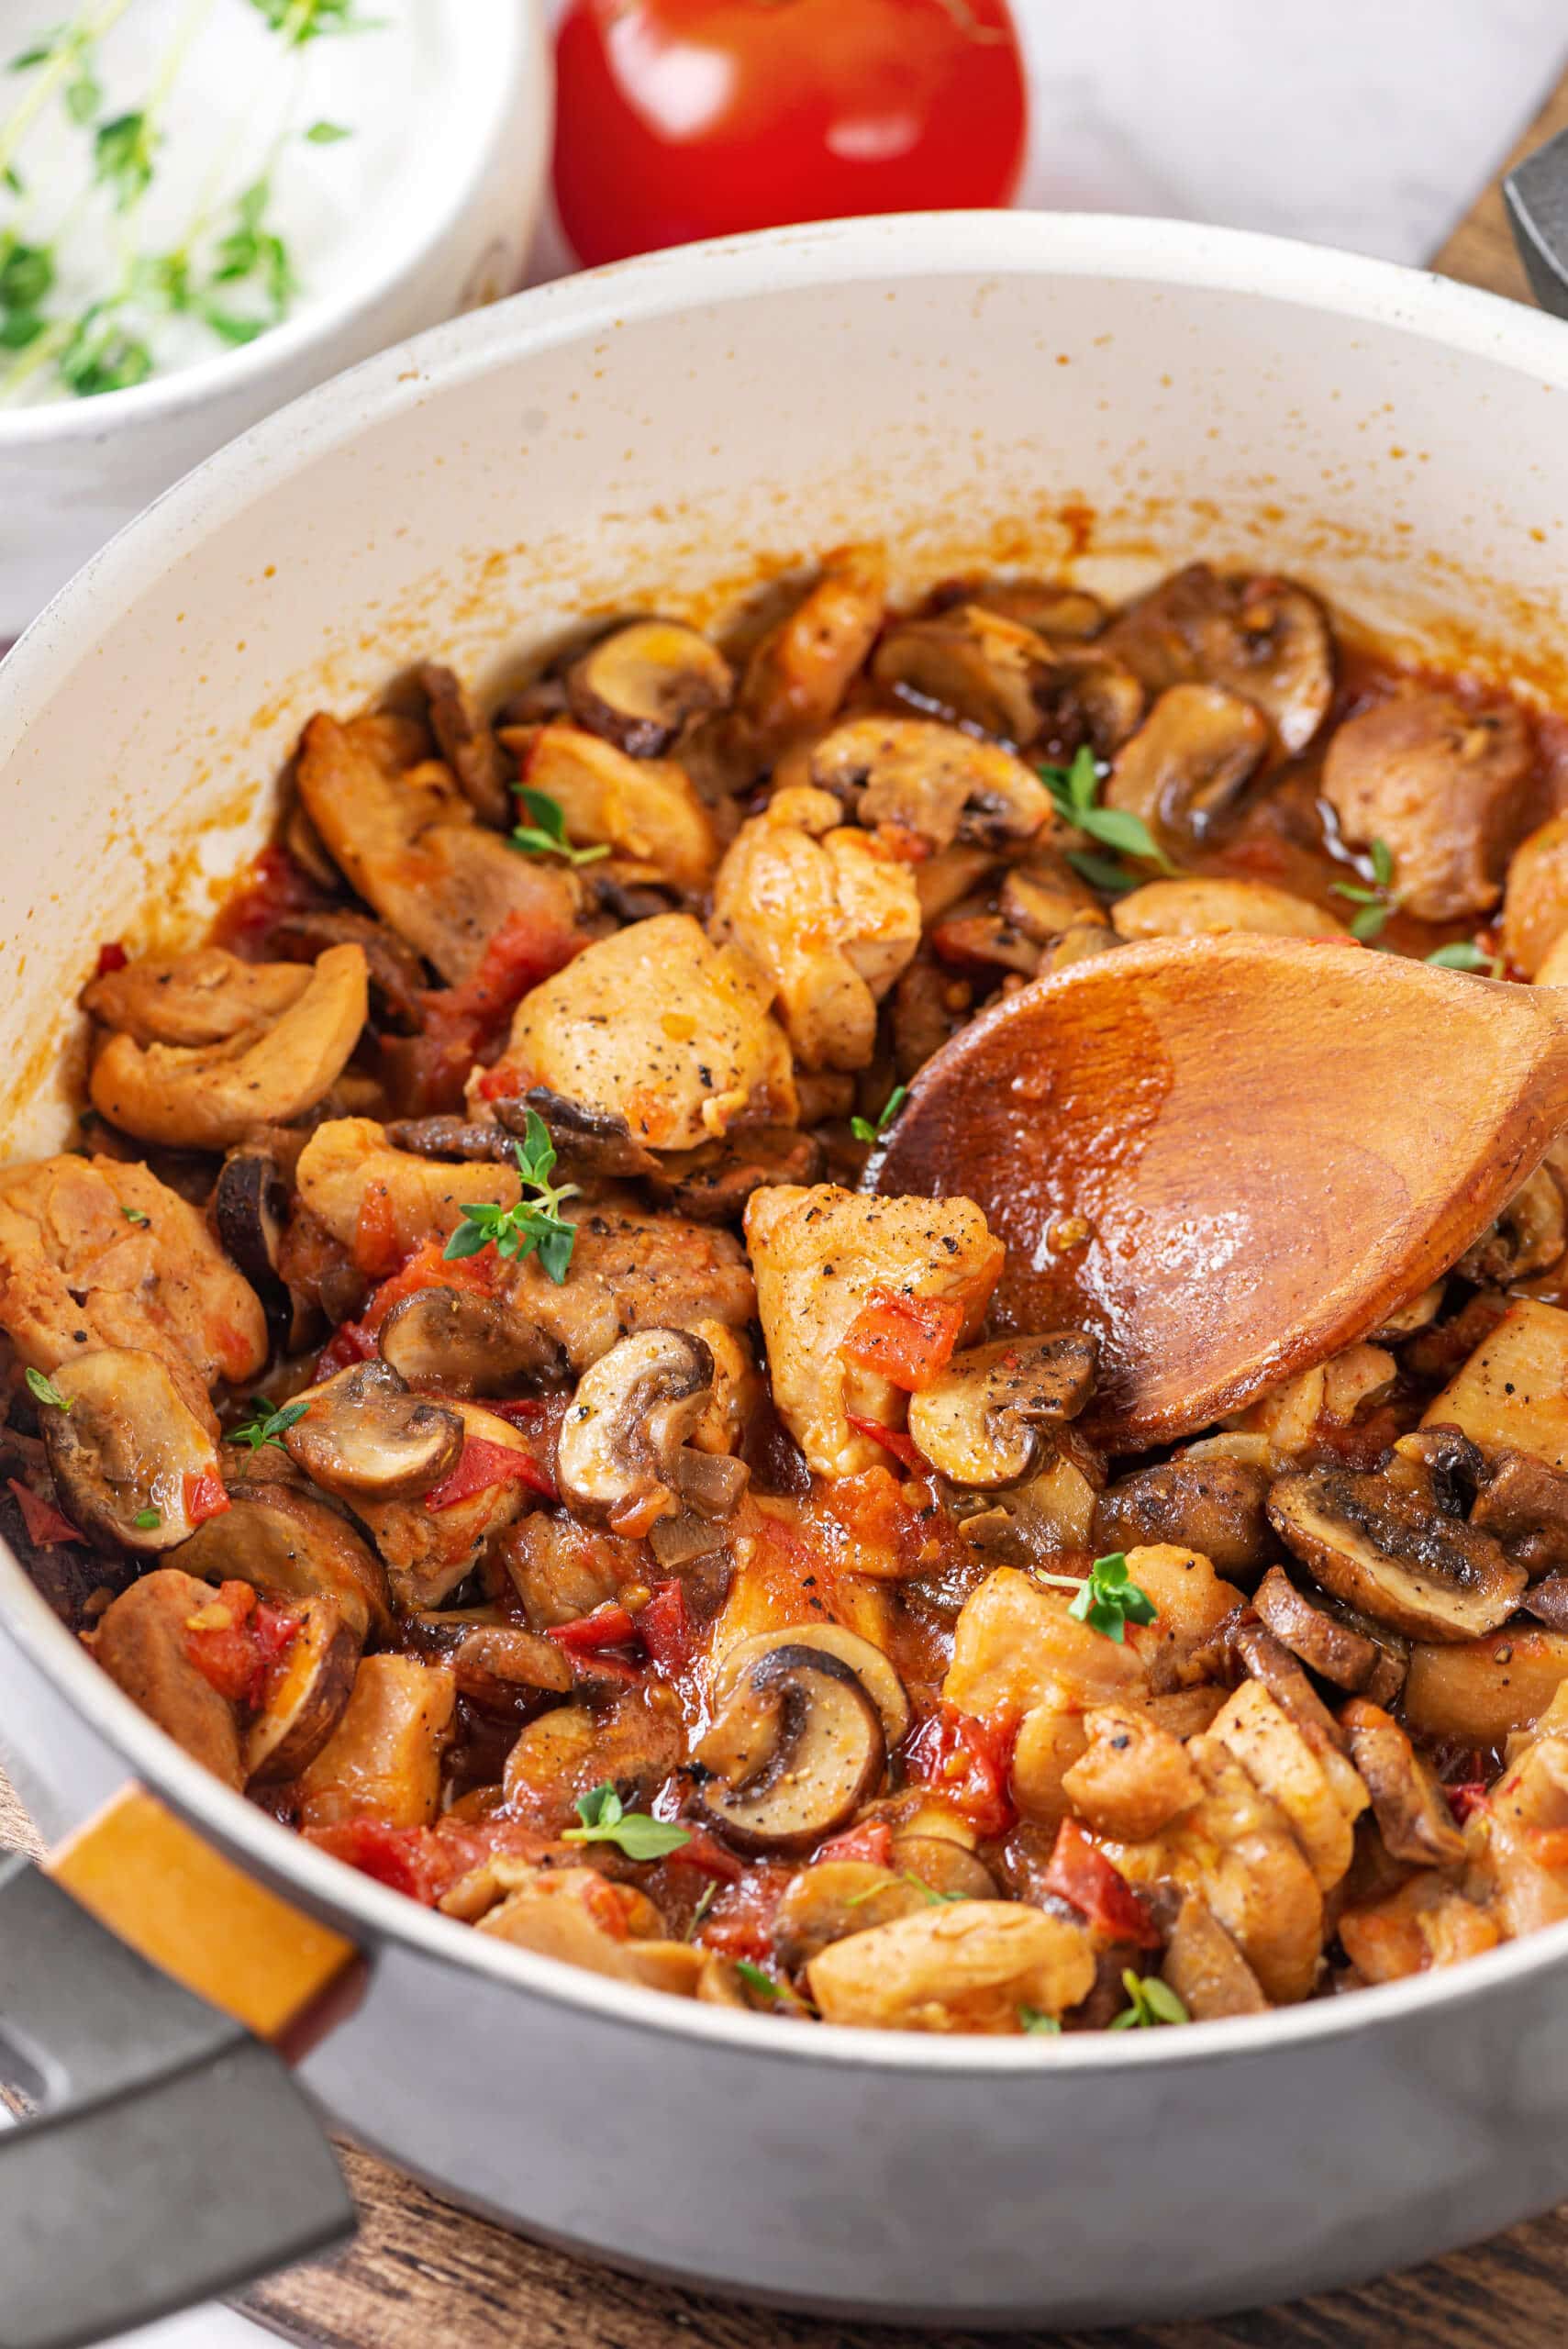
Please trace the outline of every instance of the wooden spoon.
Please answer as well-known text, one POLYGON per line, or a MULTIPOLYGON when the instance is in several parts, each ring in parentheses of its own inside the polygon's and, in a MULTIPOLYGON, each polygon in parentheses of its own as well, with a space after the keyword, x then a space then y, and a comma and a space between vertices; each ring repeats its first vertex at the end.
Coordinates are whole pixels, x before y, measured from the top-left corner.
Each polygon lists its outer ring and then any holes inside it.
POLYGON ((1000 1330, 1091 1329, 1101 1341, 1100 1379, 1084 1424, 1096 1441, 1122 1452, 1191 1433, 1374 1330, 1454 1262, 1530 1173, 1568 1116, 1568 993, 1485 981, 1341 942, 1234 935, 1150 941, 1080 963, 1004 1000, 957 1036, 924 1068, 870 1178, 881 1192, 972 1197, 1009 1249, 993 1314, 1000 1330))

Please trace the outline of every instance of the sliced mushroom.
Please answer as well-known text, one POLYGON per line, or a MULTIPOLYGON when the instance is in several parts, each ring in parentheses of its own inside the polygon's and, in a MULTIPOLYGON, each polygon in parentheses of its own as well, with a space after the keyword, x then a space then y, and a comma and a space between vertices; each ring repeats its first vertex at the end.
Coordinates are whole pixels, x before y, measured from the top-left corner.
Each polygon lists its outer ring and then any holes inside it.
POLYGON ((683 1152, 667 1152, 651 1161, 651 1187, 657 1201, 672 1212, 706 1224, 739 1220, 753 1190, 779 1185, 810 1186, 821 1179, 827 1159, 823 1144, 817 1135, 784 1125, 737 1128, 722 1140, 683 1152))
POLYGON ((457 1687, 450 1672, 404 1654, 365 1656, 358 1664, 348 1703, 332 1733, 296 1783, 300 1820, 308 1830, 364 1819, 394 1828, 430 1825, 438 1814, 441 1792, 441 1756, 452 1732, 457 1687))
POLYGON ((152 1353, 130 1348, 103 1348, 64 1364, 51 1375, 66 1408, 45 1408, 39 1416, 49 1462, 63 1512, 95 1546, 148 1554, 172 1549, 194 1531, 187 1497, 195 1480, 217 1478, 217 1462, 213 1437, 183 1399, 167 1365, 152 1353))
POLYGON ((515 1167, 516 1135, 500 1122, 473 1121, 457 1115, 444 1114, 394 1121, 385 1128, 386 1142, 392 1148, 433 1160, 463 1163, 500 1163, 515 1167))
POLYGON ((728 706, 735 683, 728 664, 716 646, 695 629, 669 619, 651 618, 632 622, 599 638, 566 669, 564 681, 568 704, 579 725, 636 758, 660 757, 671 750, 692 720, 728 706))
POLYGON ((557 1475, 562 1497, 574 1511, 617 1532, 645 1532, 658 1519, 676 1515, 684 1505, 702 1518, 727 1518, 739 1501, 749 1474, 740 1462, 693 1452, 690 1440, 709 1408, 715 1388, 714 1354, 704 1341, 684 1330, 655 1328, 619 1341, 582 1376, 560 1431, 557 1475))
POLYGON ((215 1688, 190 1656, 187 1633, 190 1619, 213 1599, 212 1590, 178 1569, 163 1567, 144 1575, 105 1610, 94 1640, 94 1655, 110 1677, 176 1743, 230 1787, 238 1788, 244 1783, 235 1707, 215 1688))
POLYGON ((495 1104, 496 1117, 514 1137, 525 1134, 529 1111, 540 1117, 549 1130, 564 1174, 600 1179, 646 1176, 657 1171, 662 1161, 632 1136, 628 1119, 615 1112, 573 1100, 542 1086, 534 1086, 518 1101, 504 1097, 495 1104))
POLYGON ((1104 805, 1138 815, 1155 836, 1201 841, 1234 802, 1269 749, 1268 723, 1253 704, 1214 685, 1190 684, 1173 686, 1160 696, 1146 718, 1118 752, 1102 795, 1104 805))
POLYGON ((1475 1284, 1505 1286, 1547 1270, 1560 1261, 1568 1243, 1568 1224, 1562 1190, 1548 1166, 1539 1166, 1509 1201, 1496 1221, 1461 1257, 1452 1269, 1460 1278, 1475 1284))
POLYGON ((715 1709, 722 1709, 757 1662, 780 1646, 804 1646, 823 1651, 854 1672, 881 1715, 888 1749, 895 1748, 908 1732, 912 1720, 911 1708, 899 1675, 887 1657, 870 1641, 837 1623, 812 1623, 745 1636, 728 1648, 714 1669, 710 1699, 715 1709))
POLYGON ((291 1645, 270 1679, 261 1706, 244 1740, 243 1763, 248 1786, 279 1785, 300 1776, 326 1743, 349 1703, 361 1644, 331 1598, 315 1597, 304 1604, 291 1645))
POLYGON ((773 1948, 779 1964, 787 1972, 794 1973, 836 1941, 922 1910, 932 1905, 929 1893, 896 1870, 868 1862, 826 1860, 798 1871, 788 1882, 773 1920, 773 1948))
POLYGON ((1265 1507, 1272 1478, 1270 1471, 1259 1464, 1231 1458, 1185 1456, 1135 1472, 1106 1488, 1096 1498, 1093 1537, 1100 1553, 1153 1543, 1175 1543, 1207 1555, 1218 1572, 1231 1579, 1263 1565, 1273 1548, 1265 1507))
POLYGON ((1118 936, 1131 942, 1156 937, 1222 935, 1230 932, 1326 938, 1345 936, 1344 926, 1309 900, 1269 884, 1215 875, 1192 875, 1147 883, 1117 901, 1110 917, 1118 936))
POLYGON ((1384 1690, 1373 1701, 1390 1702, 1403 1682, 1405 1663, 1329 1608, 1311 1602, 1297 1590, 1281 1566, 1272 1567, 1253 1594, 1252 1604, 1267 1630, 1309 1668, 1337 1687, 1354 1692, 1384 1690))
POLYGON ((928 1892, 943 1898, 985 1899, 1002 1897, 992 1871, 957 1837, 939 1831, 920 1831, 918 1828, 893 1835, 893 1865, 906 1876, 914 1876, 928 1892))
POLYGON ((1333 687, 1333 642, 1324 611, 1313 596, 1292 582, 1267 576, 1223 576, 1203 562, 1173 573, 1118 617, 1100 640, 1155 695, 1184 682, 1206 682, 1227 688, 1254 703, 1271 721, 1283 749, 1294 754, 1305 748, 1328 713, 1333 687))
POLYGON ((1081 749, 1090 749, 1099 763, 1109 763, 1140 725, 1146 696, 1134 674, 1097 644, 1084 647, 1060 646, 1051 651, 1045 675, 1035 687, 1041 716, 1033 748, 1052 761, 1068 763, 1081 749))
POLYGON ((219 947, 206 947, 170 961, 138 959, 94 979, 82 992, 82 1008, 106 1027, 143 1047, 157 1044, 191 1049, 217 1044, 282 1017, 303 995, 310 975, 290 963, 250 963, 219 947))
POLYGON ((418 679, 429 699, 429 722, 442 757, 451 768, 467 800, 484 824, 504 828, 513 820, 510 793, 504 760, 491 727, 479 718, 455 674, 443 664, 427 662, 418 667, 418 679))
POLYGON ((1456 1642, 1493 1631, 1516 1609, 1529 1578, 1491 1537, 1400 1492, 1383 1476, 1321 1468, 1279 1478, 1271 1492, 1268 1516, 1282 1538, 1329 1592, 1415 1639, 1456 1642))
POLYGON ((1533 1579, 1568 1568, 1568 1474, 1526 1453, 1494 1453, 1489 1456, 1470 1514, 1470 1521, 1499 1541, 1509 1557, 1524 1567, 1533 1579))
POLYGON ((747 1853, 802 1853, 846 1823, 879 1786, 886 1762, 886 1745, 879 1711, 856 1672, 826 1649, 797 1642, 772 1647, 743 1673, 695 1755, 712 1774, 698 1798, 703 1810, 734 1846, 747 1853))
POLYGON ((227 1474, 230 1508, 205 1521, 178 1551, 181 1567, 214 1585, 234 1578, 288 1603, 328 1596, 361 1645, 371 1636, 390 1637, 394 1621, 385 1572, 374 1553, 339 1511, 310 1493, 279 1481, 250 1482, 238 1464, 227 1474))
POLYGON ((1106 609, 1097 597, 1084 589, 1023 575, 1013 578, 969 578, 944 582, 928 599, 929 610, 940 611, 954 604, 975 605, 1031 629, 1052 640, 1085 640, 1096 635, 1106 622, 1106 609))
POLYGON ((1048 666, 1050 654, 1036 631, 977 605, 962 604, 927 618, 907 621, 888 629, 871 664, 873 677, 916 707, 974 725, 986 733, 1018 745, 1031 743, 1040 730, 1040 712, 1034 690, 1048 666))
POLYGON ((318 959, 299 997, 267 1028, 246 1030, 211 1047, 139 1046, 128 1034, 111 1038, 94 1063, 89 1081, 90 1097, 100 1114, 137 1138, 175 1148, 228 1149, 260 1123, 289 1124, 320 1101, 342 1072, 364 1026, 368 1009, 367 966, 360 946, 331 947, 318 959))
POLYGON ((1104 924, 1107 918, 1091 887, 1061 858, 1047 863, 1037 852, 1027 865, 1010 870, 1004 878, 998 903, 1001 916, 1026 937, 1043 946, 1082 923, 1104 924))
POLYGON ((1011 753, 948 725, 895 717, 862 717, 840 724, 781 773, 783 782, 803 781, 833 793, 863 827, 895 824, 940 851, 957 841, 997 851, 1016 846, 1053 827, 1050 796, 1036 774, 1011 753))
POLYGON ((1349 1735, 1351 1758, 1368 1790, 1384 1843, 1392 1857, 1419 1865, 1452 1866, 1464 1860, 1466 1847, 1431 1765, 1417 1753, 1405 1731, 1383 1709, 1361 1698, 1344 1707, 1340 1720, 1349 1735))
POLYGON ((499 1706, 510 1711, 519 1694, 569 1694, 574 1683, 571 1660, 563 1646, 501 1616, 494 1608, 418 1612, 407 1619, 408 1627, 422 1647, 451 1669, 461 1696, 483 1707, 499 1706))
POLYGON ((1269 2003, 1254 1973, 1230 1935, 1197 1893, 1185 1893, 1170 1934, 1162 1967, 1162 1977, 1182 2000, 1192 2021, 1198 2021, 1266 2011, 1269 2003))
POLYGON ((910 1399, 907 1428, 922 1453, 951 1483, 969 1488, 1000 1489, 1022 1483, 1042 1465, 1049 1445, 1047 1433, 1078 1414, 1092 1391, 1097 1352, 1095 1338, 1072 1331, 1034 1338, 1006 1339, 954 1355, 947 1368, 910 1399))
POLYGON ((418 1290, 395 1306, 381 1326, 378 1341, 381 1357, 408 1386, 462 1396, 494 1396, 513 1392, 519 1384, 532 1384, 565 1375, 567 1358, 560 1342, 506 1301, 473 1292, 437 1286, 418 1290))
POLYGON ((397 1370, 382 1359, 358 1364, 295 1397, 306 1409, 284 1432, 284 1444, 291 1457, 319 1486, 350 1501, 393 1502, 426 1493, 456 1467, 463 1444, 463 1421, 457 1413, 411 1393, 397 1370))
POLYGON ((1342 1751, 1347 1743, 1344 1732, 1318 1695, 1293 1652, 1262 1624, 1241 1624, 1235 1629, 1226 1645, 1247 1676, 1260 1682, 1297 1727, 1307 1732, 1311 1743, 1322 1741, 1342 1751))
POLYGON ((284 915, 270 928, 266 938, 272 951, 295 962, 314 963, 328 947, 357 943, 365 954, 373 1014, 379 1025, 410 1032, 418 1029, 425 1015, 428 976, 418 955, 385 923, 339 907, 300 908, 284 915))
POLYGON ((983 984, 988 984, 995 972, 1016 973, 1030 978, 1038 972, 1041 958, 1041 947, 997 913, 959 911, 930 930, 930 944, 944 963, 973 971, 983 984))
POLYGON ((223 1247, 260 1297, 273 1333, 284 1343, 294 1330, 295 1311, 289 1290, 279 1271, 279 1252, 290 1207, 289 1189, 275 1158, 268 1150, 244 1147, 230 1152, 225 1160, 213 1193, 211 1214, 223 1247))

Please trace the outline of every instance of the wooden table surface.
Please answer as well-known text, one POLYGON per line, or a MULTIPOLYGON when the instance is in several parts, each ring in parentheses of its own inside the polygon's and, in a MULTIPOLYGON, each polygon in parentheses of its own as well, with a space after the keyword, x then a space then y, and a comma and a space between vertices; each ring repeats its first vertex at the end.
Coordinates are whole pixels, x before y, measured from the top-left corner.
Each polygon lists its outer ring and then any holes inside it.
MULTIPOLYGON (((979 2349, 985 2336, 965 2332, 921 2335, 893 2327, 850 2325, 748 2309, 642 2282, 533 2244, 461 2211, 380 2162, 345 2144, 339 2153, 361 2216, 358 2240, 339 2260, 295 2269, 257 2288, 239 2305, 286 2339, 332 2349, 889 2349, 925 2342, 939 2349, 979 2349)), ((1482 2246, 1363 2288, 1207 2323, 1157 2325, 1101 2333, 1015 2336, 1048 2349, 1561 2349, 1568 2340, 1568 2204, 1554 2213, 1482 2246)), ((1500 175, 1434 257, 1434 266, 1457 278, 1523 299, 1527 291, 1503 215, 1500 175)), ((1568 73, 1501 168, 1568 125, 1568 73)), ((0 1777, 0 1846, 28 1841, 27 1823, 0 1777)))

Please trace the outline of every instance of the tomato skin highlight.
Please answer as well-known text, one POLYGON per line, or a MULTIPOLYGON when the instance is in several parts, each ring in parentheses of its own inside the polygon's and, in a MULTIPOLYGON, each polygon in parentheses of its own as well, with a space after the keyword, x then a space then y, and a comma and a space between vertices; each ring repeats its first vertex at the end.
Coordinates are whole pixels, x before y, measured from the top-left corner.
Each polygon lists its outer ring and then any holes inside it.
POLYGON ((1017 1737, 1018 1719, 1008 1712, 978 1719, 946 1705, 919 1727, 905 1750, 908 1777, 928 1787, 966 1814, 980 1835, 995 1837, 1006 1833, 1018 1817, 1009 1791, 1012 1750, 1017 1737))
POLYGON ((591 266, 697 239, 816 219, 903 211, 1006 206, 1016 193, 1028 136, 1027 81, 1006 0, 571 0, 558 28, 554 189, 562 227, 580 261, 591 266))
POLYGON ((555 1485, 531 1455, 484 1438, 470 1436, 465 1442, 457 1465, 445 1479, 424 1494, 422 1507, 430 1513, 439 1513, 480 1492, 502 1484, 519 1482, 545 1497, 557 1498, 555 1485))

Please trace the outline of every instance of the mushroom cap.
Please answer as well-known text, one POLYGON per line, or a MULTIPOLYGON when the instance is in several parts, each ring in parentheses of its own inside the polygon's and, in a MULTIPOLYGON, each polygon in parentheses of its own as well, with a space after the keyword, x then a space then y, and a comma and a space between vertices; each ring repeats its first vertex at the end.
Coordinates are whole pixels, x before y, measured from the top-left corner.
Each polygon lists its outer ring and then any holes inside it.
POLYGON ((791 1854, 805 1852, 845 1823, 879 1784, 886 1763, 886 1744, 878 1710, 857 1674, 831 1652, 798 1642, 772 1647, 740 1677, 696 1755, 716 1773, 700 1792, 700 1808, 735 1847, 749 1854, 791 1854))
POLYGON ((381 1357, 410 1386, 465 1396, 505 1394, 521 1381, 541 1380, 564 1373, 565 1356, 560 1342, 504 1300, 438 1286, 419 1290, 400 1301, 383 1321, 378 1341, 381 1357))
POLYGON ((712 1352, 704 1341, 683 1330, 654 1328, 620 1340, 582 1375, 559 1432, 557 1482, 566 1505, 581 1516, 627 1531, 635 1517, 639 1530, 675 1510, 682 1480, 681 1453, 707 1409, 716 1381, 712 1352))
POLYGON ((849 804, 857 820, 870 829, 885 822, 900 824, 940 850, 957 841, 995 848, 1013 846, 1055 829, 1050 796, 1035 773, 1012 752, 951 726, 926 719, 869 716, 847 720, 817 742, 803 759, 807 780, 849 804))
POLYGON ((248 1787, 283 1784, 297 1776, 323 1748, 347 1707, 362 1643, 333 1598, 319 1595, 305 1601, 294 1639, 277 1669, 270 1676, 262 1704, 244 1740, 243 1761, 248 1787))
POLYGON ((1324 610, 1310 594, 1291 581, 1271 576, 1221 574, 1200 562, 1170 575, 1119 616, 1100 640, 1129 667, 1151 694, 1184 681, 1199 680, 1228 688, 1255 704, 1270 720, 1284 750, 1295 753, 1305 748, 1328 713, 1333 692, 1333 642, 1324 610))
POLYGON ((195 1530, 187 1512, 186 1479, 217 1475, 217 1450, 212 1436, 182 1397, 167 1365, 157 1354, 133 1348, 103 1348, 67 1363, 52 1375, 54 1384, 69 1408, 41 1410, 40 1427, 61 1504, 66 1514, 97 1547, 151 1553, 183 1544, 195 1530), (139 1526, 137 1519, 155 1515, 156 1523, 139 1526))
POLYGON ((391 1637, 394 1620, 385 1571, 379 1559, 342 1514, 309 1491, 279 1480, 254 1481, 247 1472, 250 1464, 238 1464, 228 1482, 230 1509, 206 1520, 180 1548, 177 1562, 185 1571, 215 1584, 234 1578, 290 1604, 329 1596, 362 1646, 373 1629, 380 1638, 391 1637))
POLYGON ((781 1647, 809 1647, 831 1655, 855 1674, 880 1712, 889 1750, 900 1743, 911 1726, 912 1711, 902 1681, 891 1662, 871 1641, 838 1623, 812 1623, 751 1634, 727 1648, 712 1673, 710 1698, 714 1710, 720 1710, 758 1660, 781 1647))
POLYGON ((1496 1542, 1462 1520, 1429 1508, 1418 1497, 1398 1491, 1384 1476, 1316 1468, 1283 1476, 1272 1488, 1267 1512, 1277 1532, 1329 1593, 1413 1638, 1436 1642, 1463 1642, 1496 1629, 1518 1606, 1528 1583, 1525 1568, 1511 1564, 1496 1542))
POLYGON ((1118 751, 1102 796, 1104 806, 1134 813, 1154 832, 1200 838, 1234 801, 1268 750, 1270 729, 1255 705, 1218 685, 1190 682, 1165 691, 1118 751))
POLYGON ((568 705, 579 725, 634 757, 659 757, 671 748, 692 719, 727 707, 734 693, 734 676, 721 651, 700 632, 677 621, 654 618, 632 621, 599 638, 567 668, 564 681, 568 705))
POLYGON ((1047 1431, 1077 1415, 1092 1390, 1098 1345, 1093 1336, 1069 1330, 1034 1338, 1003 1339, 956 1355, 934 1380, 910 1398, 908 1431, 924 1456, 951 1483, 973 1488, 1001 1489, 1025 1481, 1040 1464, 1047 1431))
POLYGON ((463 1421, 458 1413, 414 1394, 389 1363, 378 1359, 356 1364, 295 1397, 307 1410, 285 1431, 284 1442, 291 1457, 321 1488, 352 1501, 393 1502, 426 1493, 455 1468, 463 1445, 463 1421))

